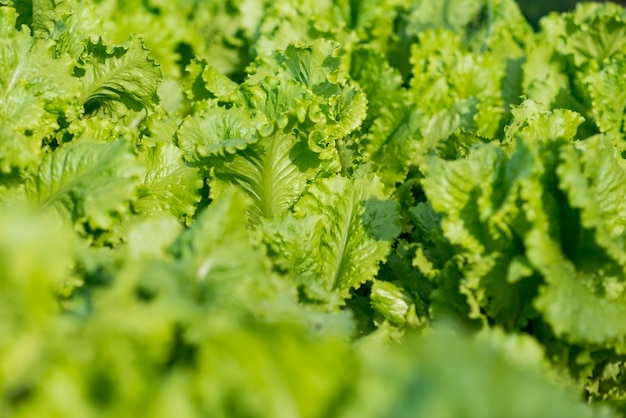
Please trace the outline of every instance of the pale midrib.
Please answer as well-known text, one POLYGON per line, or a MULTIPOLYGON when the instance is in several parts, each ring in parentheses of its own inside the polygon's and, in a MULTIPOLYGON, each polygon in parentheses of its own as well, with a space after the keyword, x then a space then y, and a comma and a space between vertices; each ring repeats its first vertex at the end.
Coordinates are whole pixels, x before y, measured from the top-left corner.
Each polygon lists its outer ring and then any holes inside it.
POLYGON ((339 284, 340 275, 344 261, 346 248, 348 243, 354 210, 354 191, 353 189, 350 200, 349 210, 345 227, 338 253, 339 252, 336 265, 332 277, 332 283, 331 290, 336 290, 339 284))
POLYGON ((263 177, 263 190, 262 197, 263 195, 262 210, 263 216, 268 219, 272 219, 274 214, 273 197, 273 181, 272 177, 273 169, 271 162, 268 164, 267 160, 271 160, 271 158, 267 158, 263 163, 263 170, 261 174, 263 177))
POLYGON ((30 42, 29 47, 24 50, 20 55, 18 59, 18 64, 15 69, 6 90, 7 94, 12 90, 17 82, 19 74, 20 74, 26 60, 26 56, 32 48, 34 44, 34 40, 30 42))
POLYGON ((272 146, 265 148, 265 152, 262 158, 263 159, 261 177, 262 175, 262 213, 265 218, 270 219, 274 219, 274 177, 273 179, 274 171, 274 161, 277 145, 277 141, 284 140, 284 138, 280 138, 272 138, 272 146))
POLYGON ((23 60, 24 56, 22 55, 15 70, 7 87, 7 95, 12 90, 15 85, 17 81, 18 75, 20 73, 23 66, 23 60))

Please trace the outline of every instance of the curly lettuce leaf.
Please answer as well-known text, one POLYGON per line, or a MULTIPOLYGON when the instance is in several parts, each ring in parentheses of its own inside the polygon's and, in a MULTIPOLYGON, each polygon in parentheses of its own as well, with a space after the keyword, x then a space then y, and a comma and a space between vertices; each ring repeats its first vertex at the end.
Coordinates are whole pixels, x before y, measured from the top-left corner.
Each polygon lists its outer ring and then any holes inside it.
MULTIPOLYGON (((191 47, 194 55, 205 58, 220 72, 235 77, 240 81, 245 75, 245 69, 254 57, 251 50, 253 46, 255 37, 258 36, 260 24, 272 2, 252 0, 231 0, 227 2, 220 0, 208 0, 201 3, 193 3, 192 11, 186 15, 187 20, 186 27, 189 33, 186 41, 191 47)), ((185 7, 190 3, 182 0, 182 6, 185 7)))
POLYGON ((488 3, 486 7, 487 21, 481 21, 482 24, 476 32, 474 22, 470 23, 467 29, 470 33, 474 32, 471 46, 475 49, 487 50, 493 55, 510 60, 507 64, 520 65, 519 58, 523 60, 535 35, 533 29, 520 9, 519 2, 512 0, 491 0, 491 11, 488 3))
POLYGON ((415 42, 410 45, 410 63, 411 67, 410 88, 410 100, 428 116, 423 124, 424 150, 428 152, 437 148, 438 142, 443 141, 460 129, 470 130, 481 136, 488 138, 499 136, 504 125, 510 118, 508 107, 519 103, 522 90, 523 70, 527 45, 533 41, 532 31, 514 1, 504 0, 489 2, 466 2, 462 6, 453 1, 442 2, 436 6, 423 2, 413 9, 414 17, 423 24, 409 25, 409 32, 414 31, 415 42))
POLYGON ((414 106, 404 106, 392 105, 382 111, 380 116, 374 123, 367 135, 363 152, 364 163, 362 165, 366 167, 371 166, 371 170, 379 175, 387 187, 392 188, 403 181, 406 177, 418 153, 423 147, 423 135, 422 131, 424 120, 424 114, 414 106))
POLYGON ((422 115, 409 101, 408 91, 403 87, 403 79, 397 70, 391 67, 383 55, 369 48, 359 48, 352 52, 350 74, 359 84, 367 96, 368 102, 368 111, 360 129, 362 134, 353 139, 354 144, 348 144, 355 155, 351 163, 362 170, 366 169, 376 174, 389 188, 393 188, 405 178, 420 146, 422 115))
POLYGON ((72 14, 72 3, 66 0, 34 0, 32 3, 32 30, 33 36, 44 39, 58 39, 60 35, 65 29, 66 22, 72 14))
POLYGON ((541 31, 534 41, 534 47, 528 50, 528 57, 524 66, 523 94, 533 100, 555 108, 562 108, 574 110, 584 116, 586 120, 579 131, 583 136, 595 135, 599 130, 603 132, 614 131, 621 120, 620 95, 608 97, 602 90, 619 91, 619 81, 613 74, 618 70, 619 62, 626 51, 626 44, 623 40, 626 27, 621 7, 610 3, 580 3, 574 12, 559 14, 553 14, 541 20, 541 31))
POLYGON ((77 106, 80 89, 80 82, 72 76, 73 62, 68 56, 53 57, 51 51, 53 43, 32 38, 25 30, 18 31, 13 28, 17 17, 14 9, 9 7, 1 7, 0 13, 0 172, 9 173, 14 169, 21 170, 32 167, 39 163, 42 155, 42 142, 60 128, 59 119, 73 119, 80 113, 77 106))
POLYGON ((110 115, 123 115, 126 110, 137 111, 144 109, 151 109, 159 103, 157 90, 162 78, 159 66, 154 60, 149 57, 149 51, 144 47, 143 42, 138 36, 133 36, 125 46, 107 47, 100 38, 96 43, 88 39, 83 55, 81 57, 81 67, 79 72, 83 86, 80 102, 85 108, 86 113, 90 114, 100 112, 110 115))
POLYGON ((127 212, 129 202, 135 199, 140 177, 144 171, 130 145, 125 140, 103 143, 81 140, 58 149, 45 157, 37 172, 27 180, 26 191, 30 200, 42 209, 53 209, 64 221, 78 225, 84 224, 93 230, 101 229, 106 230, 111 228, 116 221, 115 214, 127 212))
POLYGON ((211 99, 216 97, 225 98, 235 94, 239 87, 239 85, 228 77, 216 69, 213 65, 209 65, 205 60, 193 59, 187 67, 188 77, 185 81, 185 93, 190 100, 194 102, 200 102, 206 99, 211 99))
POLYGON ((133 202, 133 209, 138 213, 144 216, 158 216, 164 214, 170 214, 178 219, 191 218, 195 212, 197 204, 201 200, 198 191, 203 185, 203 180, 197 170, 184 163, 182 151, 172 144, 156 142, 140 153, 139 159, 145 167, 145 176, 137 192, 137 200, 133 202))
POLYGON ((567 63, 558 52, 554 44, 546 40, 543 37, 535 40, 533 46, 527 53, 525 61, 522 65, 522 94, 529 99, 547 106, 570 108, 574 106, 579 106, 576 100, 572 98, 572 88, 569 75, 567 73, 567 63))
POLYGON ((392 242, 400 231, 400 221, 396 202, 386 199, 382 191, 382 185, 377 179, 350 179, 337 176, 331 178, 318 180, 296 204, 292 211, 283 218, 263 225, 269 247, 276 256, 278 265, 289 272, 300 286, 304 288, 307 298, 328 302, 332 306, 343 303, 343 299, 348 297, 351 290, 374 278, 379 268, 379 264, 389 253, 392 242))
POLYGON ((177 133, 179 145, 184 152, 188 160, 200 165, 212 165, 227 155, 235 154, 238 150, 243 150, 251 144, 258 142, 261 137, 260 130, 268 129, 262 119, 252 117, 246 110, 235 107, 229 108, 221 107, 216 101, 207 101, 197 106, 195 115, 187 117, 177 133))
POLYGON ((362 131, 367 132, 384 111, 390 106, 399 107, 405 104, 407 100, 407 91, 403 86, 404 81, 399 71, 391 66, 383 54, 376 51, 370 47, 363 46, 352 51, 350 58, 350 77, 355 80, 367 96, 368 104, 367 114, 361 126, 362 131))
POLYGON ((542 28, 546 35, 557 47, 561 54, 572 57, 577 67, 588 67, 596 69, 601 67, 605 61, 609 61, 617 52, 626 53, 626 23, 624 19, 622 7, 612 3, 586 3, 588 4, 578 4, 575 11, 558 15, 554 14, 542 21, 542 28))
POLYGON ((247 105, 262 112, 269 121, 275 121, 279 128, 293 124, 307 136, 310 148, 324 158, 330 158, 335 154, 334 147, 336 141, 341 139, 359 127, 366 114, 367 100, 365 94, 348 80, 343 68, 343 51, 337 43, 324 40, 318 40, 310 45, 298 44, 289 45, 284 51, 277 51, 270 57, 260 57, 248 69, 250 74, 245 83, 244 97, 247 105))
POLYGON ((274 51, 287 48, 289 44, 298 43, 312 44, 321 39, 337 41, 347 49, 357 41, 357 35, 350 27, 360 12, 360 8, 357 3, 343 2, 336 2, 327 0, 315 1, 309 0, 301 1, 296 4, 285 0, 281 0, 268 7, 260 23, 259 28, 254 40, 254 53, 258 56, 269 55, 274 51))
MULTIPOLYGON (((626 55, 620 55, 604 65, 599 72, 588 75, 584 80, 588 88, 591 99, 591 113, 600 131, 606 133, 616 133, 622 136, 626 129, 624 122, 624 118, 626 111, 626 82, 623 75, 626 70, 626 55)), ((626 23, 625 25, 625 37, 626 35, 626 23)))
POLYGON ((459 269, 464 277, 458 284, 448 288, 447 280, 458 281, 458 276, 445 274, 438 278, 443 289, 450 289, 454 295, 454 286, 467 297, 467 302, 472 308, 470 318, 482 317, 481 310, 508 329, 524 326, 528 320, 536 315, 531 303, 533 295, 537 292, 537 277, 531 274, 517 275, 511 266, 515 265, 521 238, 515 228, 520 214, 516 194, 517 183, 533 172, 523 166, 528 163, 523 154, 513 157, 512 162, 507 162, 507 157, 500 149, 492 145, 482 144, 471 149, 467 160, 444 161, 438 158, 430 160, 425 169, 424 190, 433 208, 442 214, 441 227, 450 243, 462 249, 463 257, 450 272, 459 269))
POLYGON ((575 140, 578 136, 578 129, 586 121, 580 114, 574 111, 566 109, 557 109, 549 110, 545 103, 538 102, 531 100, 524 100, 520 105, 512 108, 511 111, 513 118, 511 122, 505 129, 505 140, 513 144, 519 137, 529 141, 541 141, 560 138, 567 140, 575 140))
POLYGON ((419 34, 417 43, 411 45, 411 60, 413 76, 410 83, 410 100, 433 119, 423 130, 427 140, 434 145, 438 141, 445 138, 459 128, 473 129, 480 135, 493 137, 499 130, 505 114, 502 85, 507 73, 507 59, 488 52, 483 54, 464 50, 460 36, 450 32, 439 30, 430 30, 419 34))
POLYGON ((215 167, 215 181, 210 182, 214 186, 221 182, 239 184, 253 197, 255 204, 251 211, 252 221, 260 218, 273 219, 280 216, 289 209, 305 190, 309 182, 317 176, 322 166, 317 155, 308 148, 304 142, 291 135, 276 135, 266 139, 258 146, 252 147, 230 158, 225 158, 223 162, 215 167))

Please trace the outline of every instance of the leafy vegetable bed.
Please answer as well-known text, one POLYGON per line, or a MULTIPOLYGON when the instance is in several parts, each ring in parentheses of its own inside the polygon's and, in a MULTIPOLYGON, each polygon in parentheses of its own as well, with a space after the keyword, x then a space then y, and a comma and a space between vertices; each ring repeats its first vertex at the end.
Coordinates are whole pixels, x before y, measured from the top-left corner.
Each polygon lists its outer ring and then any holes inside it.
POLYGON ((543 18, 538 34, 531 29, 512 0, 313 0, 146 1, 89 0, 0 0, 0 417, 437 417, 616 417, 626 410, 626 10, 615 4, 583 4, 573 12, 543 18))

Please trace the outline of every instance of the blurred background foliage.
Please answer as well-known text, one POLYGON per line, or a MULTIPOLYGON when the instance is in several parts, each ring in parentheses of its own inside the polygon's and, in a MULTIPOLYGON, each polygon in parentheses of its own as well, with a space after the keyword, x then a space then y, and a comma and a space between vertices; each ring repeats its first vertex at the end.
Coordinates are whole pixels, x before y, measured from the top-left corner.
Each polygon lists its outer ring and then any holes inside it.
MULTIPOLYGON (((518 3, 522 11, 534 27, 537 28, 539 19, 543 16, 551 12, 560 12, 573 10, 576 6, 577 3, 584 2, 580 0, 518 0, 518 3)), ((626 7, 626 0, 614 0, 610 2, 621 4, 626 7)), ((605 2, 607 1, 597 0, 594 2, 605 2)))

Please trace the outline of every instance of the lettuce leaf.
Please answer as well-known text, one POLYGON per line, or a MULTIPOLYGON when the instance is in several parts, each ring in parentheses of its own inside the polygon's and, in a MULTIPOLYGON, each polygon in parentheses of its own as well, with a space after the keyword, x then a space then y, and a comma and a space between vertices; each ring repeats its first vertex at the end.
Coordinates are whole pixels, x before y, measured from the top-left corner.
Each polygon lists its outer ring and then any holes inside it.
POLYGON ((349 295, 351 290, 374 278, 378 270, 380 262, 388 255, 392 241, 400 232, 397 205, 384 197, 381 183, 376 179, 348 179, 336 176, 331 178, 318 180, 294 206, 293 213, 289 213, 283 218, 263 225, 267 244, 276 257, 276 263, 290 274, 303 289, 308 299, 327 302, 332 306, 341 304, 349 295))
POLYGON ((626 69, 626 61, 622 55, 604 65, 601 71, 590 75, 585 79, 591 99, 591 113, 600 131, 606 133, 615 133, 622 135, 625 130, 624 121, 624 116, 626 109, 626 95, 624 92, 624 81, 622 75, 626 69))
POLYGON ((183 152, 172 144, 156 142, 140 154, 140 160, 146 168, 145 176, 138 190, 137 200, 133 202, 133 209, 139 214, 144 216, 159 215, 167 213, 172 215, 178 219, 191 218, 194 214, 201 197, 198 191, 203 185, 202 178, 195 168, 190 167, 183 162, 183 152))
POLYGON ((139 180, 143 170, 129 144, 123 140, 106 143, 98 143, 86 140, 82 140, 67 145, 50 154, 45 157, 36 174, 27 180, 26 192, 30 200, 43 209, 52 209, 64 220, 72 224, 81 225, 93 229, 110 229, 115 221, 115 214, 127 212, 129 202, 135 198, 139 180))
POLYGON ((1 7, 0 14, 0 172, 7 174, 14 170, 31 169, 42 160, 42 142, 60 128, 60 119, 72 120, 80 113, 77 105, 80 92, 80 82, 72 76, 73 62, 68 56, 61 56, 55 59, 51 51, 53 43, 32 38, 26 30, 18 31, 14 29, 17 17, 13 8, 1 7))
POLYGON ((368 102, 368 113, 361 127, 363 134, 354 144, 347 143, 352 148, 355 155, 352 162, 355 171, 360 165, 362 170, 368 170, 378 175, 387 187, 392 188, 406 177, 415 155, 419 149, 421 140, 420 125, 423 121, 420 113, 409 101, 408 91, 403 87, 403 81, 399 72, 390 66, 382 54, 368 48, 361 48, 352 52, 350 74, 359 84, 367 96, 368 102))
POLYGON ((148 50, 144 47, 140 38, 132 37, 127 45, 110 48, 105 45, 101 39, 96 42, 88 41, 84 53, 81 57, 81 66, 80 71, 83 87, 80 101, 88 114, 103 112, 110 115, 123 114, 124 108, 135 111, 154 107, 159 101, 156 91, 161 79, 161 73, 158 65, 148 55, 148 50))

